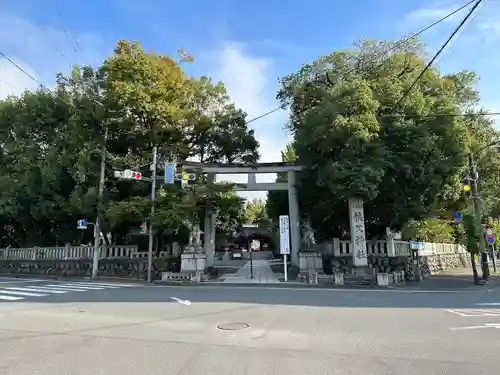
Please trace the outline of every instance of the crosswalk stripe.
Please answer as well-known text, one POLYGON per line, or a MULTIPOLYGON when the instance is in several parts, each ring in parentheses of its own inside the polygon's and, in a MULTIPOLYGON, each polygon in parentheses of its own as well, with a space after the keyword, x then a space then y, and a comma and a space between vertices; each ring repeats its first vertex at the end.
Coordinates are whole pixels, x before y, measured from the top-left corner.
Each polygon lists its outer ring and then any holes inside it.
POLYGON ((89 286, 76 284, 76 285, 73 283, 70 283, 66 284, 59 284, 62 286, 73 288, 83 289, 94 290, 102 290, 106 289, 105 287, 101 286, 89 286))
POLYGON ((74 282, 70 284, 65 284, 69 286, 70 285, 73 287, 80 288, 99 289, 105 289, 110 288, 108 289, 113 289, 113 287, 111 287, 103 285, 91 283, 78 283, 74 282))
POLYGON ((45 286, 56 288, 55 289, 67 290, 78 291, 87 291, 92 289, 82 287, 66 285, 61 285, 49 284, 45 286))
POLYGON ((0 300, 13 301, 15 301, 25 299, 22 297, 17 297, 4 295, 0 295, 0 300))
MULTIPOLYGON (((130 284, 121 284, 100 282, 96 283, 92 282, 76 282, 69 282, 57 284, 43 284, 11 285, 0 288, 0 301, 17 301, 25 299, 27 297, 42 297, 57 294, 64 294, 74 292, 82 292, 96 290, 114 289, 131 287, 135 286, 130 284)), ((43 282, 45 280, 39 280, 43 282)))
POLYGON ((107 283, 103 283, 97 282, 99 283, 89 282, 74 282, 71 284, 85 285, 92 286, 96 286, 110 288, 132 287, 134 285, 127 284, 123 284, 107 283))
POLYGON ((23 296, 36 297, 40 297, 47 296, 47 294, 42 294, 38 293, 18 291, 8 290, 2 289, 0 292, 0 294, 15 295, 23 296))
POLYGON ((38 292, 56 294, 64 294, 69 292, 70 291, 57 290, 50 288, 45 288, 42 286, 38 286, 34 287, 23 287, 25 288, 17 287, 10 287, 5 289, 33 292, 38 292))

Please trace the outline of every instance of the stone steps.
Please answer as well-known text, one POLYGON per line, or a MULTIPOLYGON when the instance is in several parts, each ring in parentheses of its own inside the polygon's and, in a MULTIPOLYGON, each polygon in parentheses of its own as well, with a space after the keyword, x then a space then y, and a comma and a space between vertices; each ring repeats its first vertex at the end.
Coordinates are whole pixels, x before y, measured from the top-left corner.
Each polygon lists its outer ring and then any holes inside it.
POLYGON ((371 276, 356 276, 350 275, 348 276, 344 276, 344 285, 373 285, 377 283, 377 279, 371 276))

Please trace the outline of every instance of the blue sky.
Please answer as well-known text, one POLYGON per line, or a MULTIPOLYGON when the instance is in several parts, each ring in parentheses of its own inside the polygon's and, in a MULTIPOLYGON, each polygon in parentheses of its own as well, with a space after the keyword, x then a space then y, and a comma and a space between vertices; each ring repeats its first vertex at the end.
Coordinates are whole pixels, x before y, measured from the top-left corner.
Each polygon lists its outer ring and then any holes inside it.
MULTIPOLYGON (((346 47, 358 38, 396 39, 419 30, 467 1, 399 0, 310 0, 306 2, 295 0, 264 1, 220 0, 205 1, 197 0, 172 1, 156 0, 88 0, 84 2, 53 0, 3 0, 0 18, 0 50, 24 67, 28 72, 47 85, 52 85, 55 73, 75 63, 98 63, 111 53, 117 39, 139 40, 146 49, 164 53, 174 53, 181 47, 195 56, 195 63, 188 68, 188 72, 195 75, 206 74, 225 82, 232 99, 253 117, 276 107, 275 95, 279 78, 321 55, 346 47)), ((500 112, 500 101, 496 95, 500 82, 500 73, 496 62, 500 56, 500 20, 494 18, 493 14, 500 14, 500 1, 490 0, 477 12, 477 16, 464 29, 436 63, 445 71, 474 69, 483 77, 479 88, 483 96, 484 106, 500 112)), ((282 128, 287 114, 278 112, 252 124, 262 145, 261 152, 264 161, 279 160, 279 153, 289 138, 282 128)), ((34 85, 32 81, 4 60, 0 60, 0 98, 34 85)), ((465 11, 423 35, 431 54, 439 47, 464 15, 465 11)))

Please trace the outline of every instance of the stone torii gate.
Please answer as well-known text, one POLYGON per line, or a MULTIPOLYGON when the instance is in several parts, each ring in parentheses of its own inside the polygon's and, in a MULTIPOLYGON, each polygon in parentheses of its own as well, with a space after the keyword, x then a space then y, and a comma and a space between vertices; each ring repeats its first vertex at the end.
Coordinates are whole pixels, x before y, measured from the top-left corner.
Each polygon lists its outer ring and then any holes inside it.
MULTIPOLYGON (((300 221, 296 188, 296 172, 301 171, 303 167, 292 162, 259 163, 245 164, 212 164, 188 161, 177 162, 185 171, 192 172, 201 172, 207 174, 209 186, 215 182, 217 174, 245 174, 248 176, 247 183, 236 183, 235 191, 288 191, 291 244, 291 263, 298 267, 298 254, 301 246, 300 231, 300 221), (256 174, 267 174, 270 173, 287 173, 287 182, 256 183, 256 174)), ((211 212, 206 212, 204 227, 204 251, 207 258, 207 267, 214 266, 215 246, 215 234, 216 212, 211 212)))

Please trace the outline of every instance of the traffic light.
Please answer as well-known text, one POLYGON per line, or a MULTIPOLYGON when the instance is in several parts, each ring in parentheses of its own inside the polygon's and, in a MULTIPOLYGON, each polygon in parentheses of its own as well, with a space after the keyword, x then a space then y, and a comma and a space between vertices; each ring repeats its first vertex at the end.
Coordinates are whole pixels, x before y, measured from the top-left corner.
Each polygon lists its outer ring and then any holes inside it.
POLYGON ((146 234, 147 232, 147 226, 146 222, 143 222, 142 224, 141 222, 140 231, 142 234, 146 234))
POLYGON ((126 170, 122 172, 122 178, 129 179, 137 180, 141 180, 142 178, 142 173, 137 171, 127 170, 126 170))
POLYGON ((175 177, 176 179, 181 181, 181 187, 184 188, 191 182, 196 180, 196 174, 194 173, 186 172, 182 172, 180 173, 176 173, 175 177))
POLYGON ((469 178, 467 178, 462 181, 462 192, 465 197, 469 198, 472 196, 471 179, 469 178))

